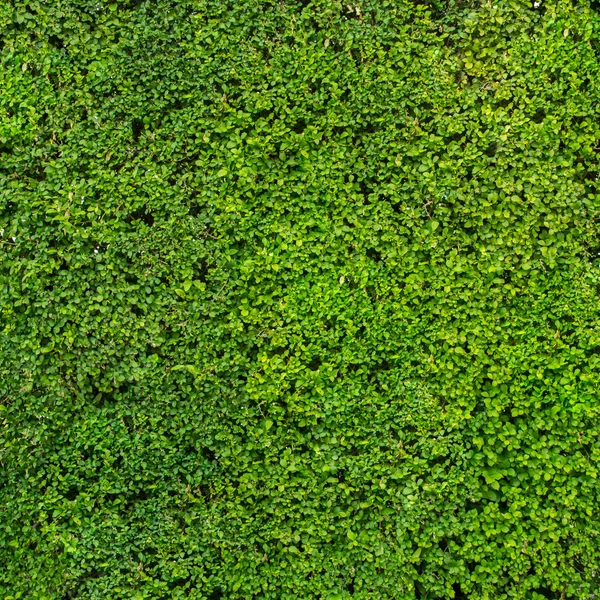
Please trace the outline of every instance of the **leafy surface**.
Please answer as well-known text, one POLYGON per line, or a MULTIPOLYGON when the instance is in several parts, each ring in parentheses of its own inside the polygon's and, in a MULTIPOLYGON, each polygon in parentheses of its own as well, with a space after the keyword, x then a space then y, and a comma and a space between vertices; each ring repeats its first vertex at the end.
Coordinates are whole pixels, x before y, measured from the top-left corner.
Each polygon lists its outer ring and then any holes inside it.
POLYGON ((600 198, 598 189, 600 126, 600 19, 597 6, 568 1, 523 2, 259 0, 2 0, 0 9, 0 599, 19 599, 443 599, 593 599, 600 588, 599 382, 600 378, 600 198))

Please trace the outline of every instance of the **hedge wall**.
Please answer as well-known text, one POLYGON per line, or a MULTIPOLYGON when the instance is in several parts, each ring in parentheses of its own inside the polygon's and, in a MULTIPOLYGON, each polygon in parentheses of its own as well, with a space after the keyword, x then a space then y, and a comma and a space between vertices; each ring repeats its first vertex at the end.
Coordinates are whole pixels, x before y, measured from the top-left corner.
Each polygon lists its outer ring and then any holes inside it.
POLYGON ((573 0, 541 1, 285 0, 0 0, 0 599, 443 599, 596 599, 600 590, 600 264, 600 7, 573 0))

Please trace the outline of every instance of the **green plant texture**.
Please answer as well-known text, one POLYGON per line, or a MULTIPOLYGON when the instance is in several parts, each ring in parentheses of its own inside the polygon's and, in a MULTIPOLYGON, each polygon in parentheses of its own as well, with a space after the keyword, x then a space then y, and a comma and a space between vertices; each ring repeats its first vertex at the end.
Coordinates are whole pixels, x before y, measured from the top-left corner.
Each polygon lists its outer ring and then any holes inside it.
POLYGON ((600 596, 600 4, 581 0, 343 0, 0 0, 0 600, 300 599, 425 600, 591 600, 600 596))

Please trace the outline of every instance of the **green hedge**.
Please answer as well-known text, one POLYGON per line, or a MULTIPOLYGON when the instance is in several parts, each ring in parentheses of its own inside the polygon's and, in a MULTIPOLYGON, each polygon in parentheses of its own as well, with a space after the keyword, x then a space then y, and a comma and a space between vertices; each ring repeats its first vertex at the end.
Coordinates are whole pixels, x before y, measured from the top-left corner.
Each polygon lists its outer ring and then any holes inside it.
POLYGON ((378 599, 592 599, 600 593, 600 268, 600 7, 581 1, 347 0, 2 0, 0 9, 0 599, 378 599))

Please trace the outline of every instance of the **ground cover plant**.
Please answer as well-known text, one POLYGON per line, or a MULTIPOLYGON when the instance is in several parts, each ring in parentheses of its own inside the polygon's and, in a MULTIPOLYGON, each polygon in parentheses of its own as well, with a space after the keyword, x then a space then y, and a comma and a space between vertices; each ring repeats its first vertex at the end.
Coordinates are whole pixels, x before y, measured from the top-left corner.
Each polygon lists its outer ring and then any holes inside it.
POLYGON ((594 2, 357 0, 1 0, 0 19, 0 599, 395 599, 591 599, 600 593, 599 381, 600 377, 600 166, 600 19, 594 2))

